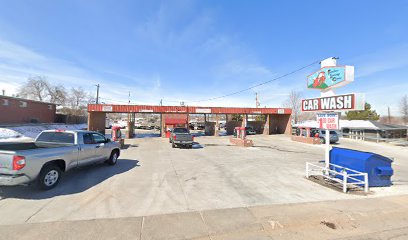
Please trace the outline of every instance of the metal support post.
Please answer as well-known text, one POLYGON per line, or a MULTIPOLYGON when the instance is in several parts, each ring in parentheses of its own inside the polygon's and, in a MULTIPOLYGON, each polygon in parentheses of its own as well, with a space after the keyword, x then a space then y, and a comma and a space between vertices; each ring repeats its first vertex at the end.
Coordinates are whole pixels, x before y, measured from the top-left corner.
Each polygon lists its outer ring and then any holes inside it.
POLYGON ((368 173, 365 173, 364 176, 365 185, 364 186, 364 190, 367 194, 369 190, 368 181, 368 173))
POLYGON ((309 178, 309 165, 310 164, 306 163, 306 178, 309 178))
POLYGON ((343 192, 346 193, 347 193, 347 172, 345 169, 343 172, 343 192))
POLYGON ((330 130, 328 129, 324 130, 326 131, 325 142, 325 166, 328 170, 329 169, 330 159, 330 130))

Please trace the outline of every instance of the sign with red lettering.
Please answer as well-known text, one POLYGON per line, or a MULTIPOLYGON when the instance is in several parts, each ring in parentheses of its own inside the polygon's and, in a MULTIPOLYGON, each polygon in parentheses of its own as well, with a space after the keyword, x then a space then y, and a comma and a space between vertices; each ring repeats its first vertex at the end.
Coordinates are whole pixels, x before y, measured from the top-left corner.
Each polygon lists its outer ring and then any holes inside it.
POLYGON ((353 94, 337 95, 328 97, 324 97, 309 99, 302 99, 302 112, 325 111, 333 111, 356 110, 364 110, 365 98, 364 94, 351 93, 353 94))
POLYGON ((322 129, 336 130, 339 129, 339 118, 337 113, 318 113, 317 116, 317 120, 319 128, 322 129))

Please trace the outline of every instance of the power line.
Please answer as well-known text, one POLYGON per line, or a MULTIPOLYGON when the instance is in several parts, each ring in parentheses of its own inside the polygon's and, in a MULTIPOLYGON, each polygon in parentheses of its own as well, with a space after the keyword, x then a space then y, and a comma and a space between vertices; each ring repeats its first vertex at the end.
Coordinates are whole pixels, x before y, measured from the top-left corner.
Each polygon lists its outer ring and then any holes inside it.
MULTIPOLYGON (((317 64, 321 62, 321 60, 319 60, 313 62, 309 64, 294 70, 290 72, 277 77, 272 79, 252 86, 235 92, 229 93, 224 95, 201 100, 191 101, 182 101, 185 103, 196 103, 201 102, 210 101, 227 97, 235 95, 255 88, 278 80, 298 72, 311 66, 315 64, 317 64)), ((99 97, 99 98, 115 102, 121 102, 130 104, 129 103, 130 99, 129 95, 129 99, 127 102, 125 101, 117 100, 106 98, 99 97)), ((161 104, 163 104, 163 102, 167 102, 180 103, 181 101, 161 99, 161 104)), ((99 83, 97 86, 98 94, 99 96, 99 83)))
POLYGON ((309 67, 315 64, 317 64, 321 62, 321 60, 317 60, 319 61, 315 61, 309 64, 299 68, 290 72, 277 77, 272 79, 255 85, 241 90, 224 95, 207 99, 200 100, 194 101, 190 101, 190 103, 195 102, 199 102, 210 101, 218 99, 227 97, 241 93, 252 89, 278 80, 285 77, 293 74, 309 67))

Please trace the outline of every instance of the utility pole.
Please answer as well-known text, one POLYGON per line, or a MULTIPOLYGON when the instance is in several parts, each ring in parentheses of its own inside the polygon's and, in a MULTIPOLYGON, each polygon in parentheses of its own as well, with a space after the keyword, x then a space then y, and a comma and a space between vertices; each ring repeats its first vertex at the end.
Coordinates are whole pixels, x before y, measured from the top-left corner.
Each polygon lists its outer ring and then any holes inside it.
POLYGON ((163 100, 161 98, 160 103, 159 105, 162 106, 162 104, 163 100))
POLYGON ((258 99, 258 93, 255 93, 256 97, 256 107, 257 109, 260 105, 260 103, 258 99))
POLYGON ((128 105, 130 105, 130 90, 128 93, 128 105))
POLYGON ((100 85, 98 84, 94 86, 98 87, 97 88, 96 100, 96 104, 99 104, 99 91, 100 85))
POLYGON ((388 105, 388 122, 390 125, 391 121, 391 117, 390 108, 388 105))

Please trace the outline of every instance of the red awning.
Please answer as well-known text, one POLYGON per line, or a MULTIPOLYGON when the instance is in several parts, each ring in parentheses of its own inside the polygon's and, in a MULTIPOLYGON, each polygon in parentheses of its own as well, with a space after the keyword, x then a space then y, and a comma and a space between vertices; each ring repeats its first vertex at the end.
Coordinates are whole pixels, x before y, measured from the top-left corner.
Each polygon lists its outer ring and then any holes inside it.
POLYGON ((185 119, 165 119, 165 124, 168 125, 184 124, 187 124, 187 120, 185 119))

